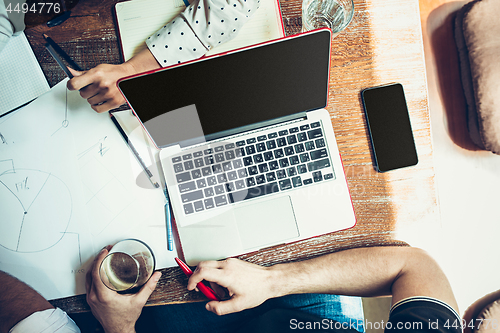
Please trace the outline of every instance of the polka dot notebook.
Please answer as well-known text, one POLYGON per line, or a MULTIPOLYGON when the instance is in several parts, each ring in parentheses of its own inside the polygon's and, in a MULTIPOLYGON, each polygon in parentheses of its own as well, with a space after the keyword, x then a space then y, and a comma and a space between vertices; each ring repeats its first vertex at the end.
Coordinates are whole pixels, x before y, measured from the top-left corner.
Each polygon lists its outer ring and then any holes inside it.
MULTIPOLYGON (((132 0, 123 2, 117 3, 115 7, 115 12, 122 50, 123 59, 126 61, 145 48, 146 48, 145 40, 161 28, 168 22, 172 21, 177 15, 186 9, 184 0, 132 0)), ((215 54, 225 52, 239 48, 256 44, 279 38, 284 36, 281 14, 277 0, 269 1, 270 0, 262 1, 259 9, 242 28, 237 37, 230 41, 213 48, 206 55, 215 54)))

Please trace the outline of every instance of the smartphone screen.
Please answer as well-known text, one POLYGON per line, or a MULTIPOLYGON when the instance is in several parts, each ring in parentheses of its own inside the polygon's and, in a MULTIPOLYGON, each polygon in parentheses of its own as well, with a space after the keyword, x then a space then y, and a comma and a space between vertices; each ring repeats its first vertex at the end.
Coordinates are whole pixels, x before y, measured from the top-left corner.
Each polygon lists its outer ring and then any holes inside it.
POLYGON ((369 88, 362 91, 362 97, 374 154, 376 167, 379 172, 383 172, 409 166, 416 165, 418 161, 409 115, 403 88, 401 84, 392 84, 384 86, 369 88))

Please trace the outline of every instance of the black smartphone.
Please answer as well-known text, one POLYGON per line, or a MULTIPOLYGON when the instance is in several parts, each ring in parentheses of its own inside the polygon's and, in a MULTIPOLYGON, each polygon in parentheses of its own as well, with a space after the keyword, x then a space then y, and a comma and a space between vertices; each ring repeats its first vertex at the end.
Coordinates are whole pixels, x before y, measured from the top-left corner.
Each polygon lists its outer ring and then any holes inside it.
POLYGON ((418 159, 407 106, 402 84, 396 83, 382 86, 369 88, 362 91, 362 99, 366 116, 375 159, 375 167, 380 172, 384 172, 396 169, 415 165, 418 163, 418 159))

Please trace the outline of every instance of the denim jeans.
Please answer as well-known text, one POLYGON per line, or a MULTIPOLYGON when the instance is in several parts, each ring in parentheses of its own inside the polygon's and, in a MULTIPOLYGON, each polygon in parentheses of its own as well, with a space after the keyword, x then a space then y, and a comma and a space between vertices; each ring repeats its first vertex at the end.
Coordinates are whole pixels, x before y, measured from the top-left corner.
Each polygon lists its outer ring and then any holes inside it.
MULTIPOLYGON (((204 332, 208 333, 215 332, 232 332, 239 328, 252 319, 272 309, 278 308, 299 310, 323 318, 334 320, 347 326, 354 322, 362 323, 364 319, 361 298, 355 297, 321 294, 300 294, 298 295, 290 295, 279 298, 270 299, 258 307, 240 312, 222 316, 218 316, 204 309, 206 302, 202 302, 166 305, 148 308, 155 320, 160 332, 204 332)), ((360 332, 364 333, 364 328, 361 324, 355 328, 360 332)))

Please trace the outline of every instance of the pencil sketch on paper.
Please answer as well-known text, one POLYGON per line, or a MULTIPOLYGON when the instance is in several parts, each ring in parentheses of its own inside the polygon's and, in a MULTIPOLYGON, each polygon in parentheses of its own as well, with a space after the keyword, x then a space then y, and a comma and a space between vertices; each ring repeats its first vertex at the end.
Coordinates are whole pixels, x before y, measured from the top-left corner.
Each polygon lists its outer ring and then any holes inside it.
POLYGON ((54 174, 34 169, 16 168, 13 160, 0 160, 0 208, 2 215, 2 231, 0 235, 0 246, 15 252, 28 253, 44 251, 56 245, 64 236, 70 223, 72 212, 72 199, 70 191, 66 184, 54 174))
POLYGON ((62 122, 61 127, 58 128, 51 136, 52 136, 57 133, 57 132, 63 128, 67 128, 69 124, 68 115, 68 90, 66 87, 65 102, 65 106, 64 119, 62 122))
POLYGON ((82 158, 85 155, 93 151, 97 148, 97 150, 98 154, 102 157, 108 152, 110 148, 106 145, 106 142, 107 136, 103 136, 105 137, 100 138, 96 144, 92 145, 87 149, 83 151, 77 155, 78 159, 82 158))
POLYGON ((80 175, 84 189, 86 206, 89 217, 88 222, 88 227, 93 236, 97 236, 103 233, 132 203, 135 199, 123 183, 110 163, 113 155, 106 155, 113 147, 107 136, 102 136, 96 143, 92 144, 77 154, 78 162, 80 166, 80 175))

